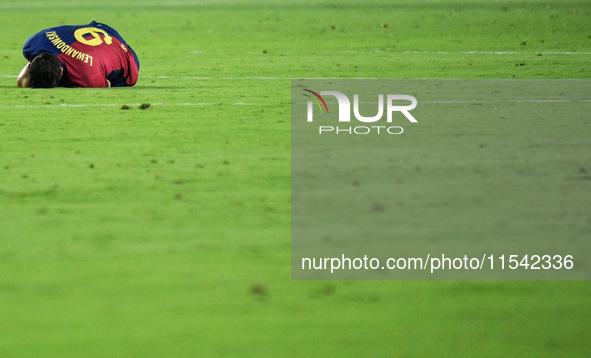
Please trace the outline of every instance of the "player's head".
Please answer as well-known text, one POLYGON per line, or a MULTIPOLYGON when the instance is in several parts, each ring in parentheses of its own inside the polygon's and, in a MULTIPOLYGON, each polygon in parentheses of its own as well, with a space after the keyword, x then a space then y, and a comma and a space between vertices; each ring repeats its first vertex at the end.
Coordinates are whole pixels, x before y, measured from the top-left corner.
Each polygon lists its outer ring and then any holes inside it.
POLYGON ((54 55, 46 53, 41 53, 32 60, 29 70, 30 82, 30 88, 54 88, 58 84, 62 74, 62 70, 58 59, 54 55))

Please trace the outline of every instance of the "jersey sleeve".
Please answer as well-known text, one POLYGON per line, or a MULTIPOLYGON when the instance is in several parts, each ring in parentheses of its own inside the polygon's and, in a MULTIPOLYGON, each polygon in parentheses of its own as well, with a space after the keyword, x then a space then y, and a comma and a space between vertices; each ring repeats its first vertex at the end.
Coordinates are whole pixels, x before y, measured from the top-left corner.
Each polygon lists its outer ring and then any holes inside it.
POLYGON ((33 58, 41 53, 46 53, 57 54, 58 52, 52 44, 48 41, 46 36, 42 33, 37 33, 28 39, 23 46, 23 55, 29 62, 33 60, 33 58))

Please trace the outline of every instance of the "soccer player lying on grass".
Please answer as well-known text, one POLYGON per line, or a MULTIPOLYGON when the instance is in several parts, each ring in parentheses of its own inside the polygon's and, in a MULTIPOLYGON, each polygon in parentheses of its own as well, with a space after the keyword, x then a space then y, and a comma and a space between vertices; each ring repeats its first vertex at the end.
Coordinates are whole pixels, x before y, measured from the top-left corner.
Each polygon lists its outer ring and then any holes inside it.
POLYGON ((25 66, 17 78, 17 86, 22 87, 40 88, 69 87, 91 87, 98 88, 109 87, 132 86, 136 84, 140 65, 137 56, 133 50, 114 29, 106 25, 94 21, 87 25, 71 26, 60 26, 41 31, 28 39, 23 46, 23 55, 30 63, 25 66))

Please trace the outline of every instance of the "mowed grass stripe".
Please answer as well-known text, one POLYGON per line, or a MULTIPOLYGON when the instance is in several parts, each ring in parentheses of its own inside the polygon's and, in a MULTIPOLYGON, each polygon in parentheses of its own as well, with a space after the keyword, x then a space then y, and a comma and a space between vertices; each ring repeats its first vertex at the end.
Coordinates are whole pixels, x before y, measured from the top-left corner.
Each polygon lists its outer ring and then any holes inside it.
MULTIPOLYGON (((49 104, 45 105, 0 105, 0 108, 57 108, 80 107, 115 107, 124 105, 119 103, 110 103, 108 104, 65 104, 53 105, 49 104)), ((221 105, 216 103, 151 103, 150 106, 206 106, 221 105)), ((257 106, 261 106, 276 105, 272 103, 231 103, 231 105, 257 106)), ((134 103, 136 104, 129 104, 126 106, 140 106, 144 104, 134 103)))
MULTIPOLYGON (((481 101, 477 100, 457 101, 444 100, 436 101, 417 101, 421 104, 456 104, 479 103, 566 103, 587 102, 591 102, 591 100, 565 100, 532 99, 528 100, 500 101, 481 101)), ((81 107, 113 107, 122 106, 125 104, 117 103, 110 103, 108 104, 65 104, 53 105, 49 104, 43 105, 0 105, 0 108, 58 108, 81 107)), ((150 106, 209 106, 220 105, 219 103, 151 103, 150 106)), ((278 105, 281 103, 252 103, 239 102, 235 103, 230 103, 230 105, 241 106, 263 106, 278 105)), ((379 102, 358 102, 362 104, 376 104, 379 102)), ((135 103, 133 104, 129 104, 126 106, 140 106, 144 104, 135 103)), ((338 104, 338 102, 333 102, 327 101, 328 104, 338 104)))

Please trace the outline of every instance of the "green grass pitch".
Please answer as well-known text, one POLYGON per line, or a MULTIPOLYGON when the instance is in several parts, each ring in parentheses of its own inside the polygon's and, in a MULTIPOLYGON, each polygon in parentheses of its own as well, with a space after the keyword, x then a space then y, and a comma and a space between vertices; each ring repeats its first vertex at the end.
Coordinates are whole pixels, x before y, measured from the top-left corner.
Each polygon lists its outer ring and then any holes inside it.
MULTIPOLYGON (((86 2, 78 0, 0 0, 0 335, 0 357, 588 357, 591 353, 591 287, 588 282, 432 281, 290 281, 290 78, 489 78, 512 79, 591 78, 591 6, 588 1, 402 0, 334 1, 144 0, 86 2), (135 88, 30 90, 16 88, 15 77, 26 63, 20 52, 24 41, 35 32, 61 24, 84 24, 94 19, 116 28, 136 51, 141 61, 140 80, 135 88)), ((591 209, 583 204, 570 228, 591 235, 591 209)), ((582 151, 575 170, 591 172, 590 150, 582 151)), ((589 189, 589 180, 578 183, 581 194, 589 189)), ((589 126, 579 134, 579 138, 589 138, 589 126)), ((589 203, 589 195, 578 198, 589 203)))

